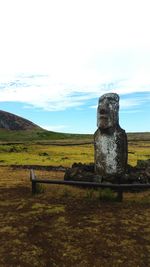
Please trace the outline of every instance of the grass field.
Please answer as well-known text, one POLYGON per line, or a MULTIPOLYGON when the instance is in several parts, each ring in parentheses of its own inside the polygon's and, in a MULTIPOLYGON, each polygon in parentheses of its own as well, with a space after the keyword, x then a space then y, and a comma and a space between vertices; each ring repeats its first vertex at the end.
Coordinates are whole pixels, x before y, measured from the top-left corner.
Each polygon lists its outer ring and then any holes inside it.
MULTIPOLYGON (((7 142, 14 143, 18 142, 20 143, 21 142, 26 143, 24 142, 29 142, 34 143, 32 142, 38 143, 36 142, 45 143, 49 143, 49 144, 53 143, 57 143, 59 142, 64 143, 69 142, 69 143, 73 142, 77 143, 79 142, 83 143, 88 142, 93 142, 93 135, 91 134, 79 134, 63 133, 48 131, 43 129, 39 130, 29 130, 23 131, 19 130, 12 130, 0 129, 0 143, 7 142)), ((148 132, 139 132, 137 133, 128 133, 128 140, 131 141, 150 141, 150 133, 148 132)))
POLYGON ((41 129, 41 130, 17 130, 13 130, 0 129, 0 142, 25 142, 38 142, 36 141, 43 142, 54 142, 57 140, 58 142, 58 140, 66 142, 66 140, 70 142, 72 141, 70 140, 76 141, 80 140, 85 142, 85 140, 92 140, 92 135, 88 134, 78 134, 62 133, 49 131, 41 129))
MULTIPOLYGON (((0 267, 37 267, 70 266, 89 267, 130 266, 141 267, 150 266, 150 192, 134 194, 124 193, 124 203, 100 201, 98 191, 92 191, 69 187, 62 186, 50 185, 45 186, 45 192, 34 196, 31 195, 31 185, 29 179, 29 171, 21 169, 13 169, 9 167, 1 167, 0 172, 0 237, 0 267)), ((63 172, 59 172, 35 171, 39 177, 49 177, 52 179, 63 179, 63 172)))
MULTIPOLYGON (((94 153, 92 144, 88 144, 72 145, 77 141, 72 139, 68 146, 65 140, 62 146, 60 140, 53 145, 43 141, 43 144, 23 142, 19 144, 0 144, 0 151, 0 238, 0 267, 7 267, 79 267, 129 267, 133 266, 146 267, 150 265, 150 191, 146 191, 141 193, 124 193, 124 199, 123 203, 114 202, 114 196, 107 192, 105 201, 101 199, 102 192, 85 189, 54 185, 45 185, 38 189, 44 192, 32 197, 31 190, 31 185, 29 177, 29 170, 21 168, 10 167, 13 165, 35 165, 70 166, 75 162, 93 162, 94 153)), ((138 159, 146 159, 150 158, 150 141, 129 141, 129 163, 135 166, 138 159)), ((37 177, 55 179, 63 179, 64 171, 57 171, 35 170, 37 177)), ((84 141, 77 139, 79 143, 84 141)))
MULTIPOLYGON (((55 145, 49 144, 27 144, 29 143, 21 144, 0 144, 0 165, 42 165, 49 166, 47 165, 57 166, 61 165, 67 167, 69 167, 75 162, 89 163, 94 161, 94 151, 93 144, 88 144, 72 145, 73 142, 69 142, 68 145, 59 143, 59 145, 53 144, 55 145)), ((138 159, 146 159, 150 158, 150 141, 140 141, 136 142, 130 141, 129 146, 128 162, 132 165, 136 165, 138 159)))
POLYGON ((11 165, 9 164, 23 165, 27 164, 32 165, 50 165, 57 166, 61 165, 66 166, 70 166, 74 162, 88 162, 93 161, 93 146, 91 145, 70 145, 66 146, 48 145, 22 145, 18 144, 20 145, 0 145, 0 164, 11 165))

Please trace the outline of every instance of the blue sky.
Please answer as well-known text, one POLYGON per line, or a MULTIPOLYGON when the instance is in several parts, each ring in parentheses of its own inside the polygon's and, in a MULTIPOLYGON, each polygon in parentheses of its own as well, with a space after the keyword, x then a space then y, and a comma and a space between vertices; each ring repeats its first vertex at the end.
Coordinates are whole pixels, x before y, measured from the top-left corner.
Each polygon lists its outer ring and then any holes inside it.
POLYGON ((99 97, 104 93, 115 92, 120 95, 120 125, 128 132, 150 131, 150 42, 149 27, 150 23, 149 8, 150 4, 148 0, 63 0, 1 0, 0 5, 0 99, 0 109, 22 116, 47 129, 62 132, 85 133, 93 133, 96 129, 96 110, 99 97))

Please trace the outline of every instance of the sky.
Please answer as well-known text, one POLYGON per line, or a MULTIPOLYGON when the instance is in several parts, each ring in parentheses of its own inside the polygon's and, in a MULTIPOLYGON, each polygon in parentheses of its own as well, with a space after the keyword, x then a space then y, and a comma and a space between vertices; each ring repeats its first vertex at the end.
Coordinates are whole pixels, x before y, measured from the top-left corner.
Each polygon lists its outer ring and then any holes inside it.
POLYGON ((97 128, 96 123, 96 117, 98 100, 101 95, 112 92, 118 93, 120 97, 120 126, 128 132, 141 132, 150 131, 150 36, 149 32, 150 18, 149 14, 150 6, 150 0, 12 0, 0 0, 0 109, 16 114, 30 120, 46 129, 59 132, 84 133, 94 133, 97 128))

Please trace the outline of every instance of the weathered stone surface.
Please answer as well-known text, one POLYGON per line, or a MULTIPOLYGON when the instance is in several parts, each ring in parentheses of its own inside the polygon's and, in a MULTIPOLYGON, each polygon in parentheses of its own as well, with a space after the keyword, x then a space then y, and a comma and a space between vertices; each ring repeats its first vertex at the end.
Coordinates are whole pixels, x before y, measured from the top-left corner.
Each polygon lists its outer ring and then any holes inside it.
POLYGON ((118 177, 125 173, 126 168, 127 164, 127 137, 125 132, 119 125, 119 117, 118 113, 119 109, 119 96, 113 93, 109 93, 102 96, 99 100, 98 108, 97 113, 97 124, 98 128, 94 135, 95 157, 95 173, 103 177, 115 176, 118 177))

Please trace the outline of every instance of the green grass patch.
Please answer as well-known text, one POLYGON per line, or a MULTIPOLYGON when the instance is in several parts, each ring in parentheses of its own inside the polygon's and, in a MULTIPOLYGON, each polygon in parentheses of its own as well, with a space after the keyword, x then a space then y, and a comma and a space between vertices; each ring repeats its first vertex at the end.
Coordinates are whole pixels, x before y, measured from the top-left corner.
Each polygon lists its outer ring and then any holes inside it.
POLYGON ((42 145, 32 144, 20 145, 16 144, 12 145, 2 145, 1 143, 0 148, 0 164, 3 165, 40 165, 49 166, 47 165, 57 166, 61 165, 66 166, 70 166, 75 162, 79 162, 88 163, 93 161, 94 153, 94 149, 92 145, 61 146, 53 145, 42 145))
MULTIPOLYGON (((74 162, 78 162, 87 163, 94 162, 94 148, 93 144, 88 144, 72 145, 72 143, 64 145, 38 144, 24 143, 26 144, 0 144, 0 165, 41 165, 48 166, 50 165, 55 166, 59 166, 61 165, 66 167, 70 167, 74 162)), ((150 141, 139 141, 135 142, 129 142, 128 151, 129 149, 128 159, 128 163, 134 166, 137 164, 137 160, 146 160, 150 158, 150 152, 149 154, 150 145, 150 141)))
POLYGON ((90 141, 93 139, 92 135, 88 134, 77 134, 63 133, 55 132, 44 130, 36 130, 38 129, 32 130, 28 130, 24 131, 20 130, 10 130, 0 129, 0 141, 3 142, 35 142, 39 141, 44 142, 49 142, 53 141, 58 140, 66 142, 66 140, 71 140, 78 141, 86 140, 90 141))

